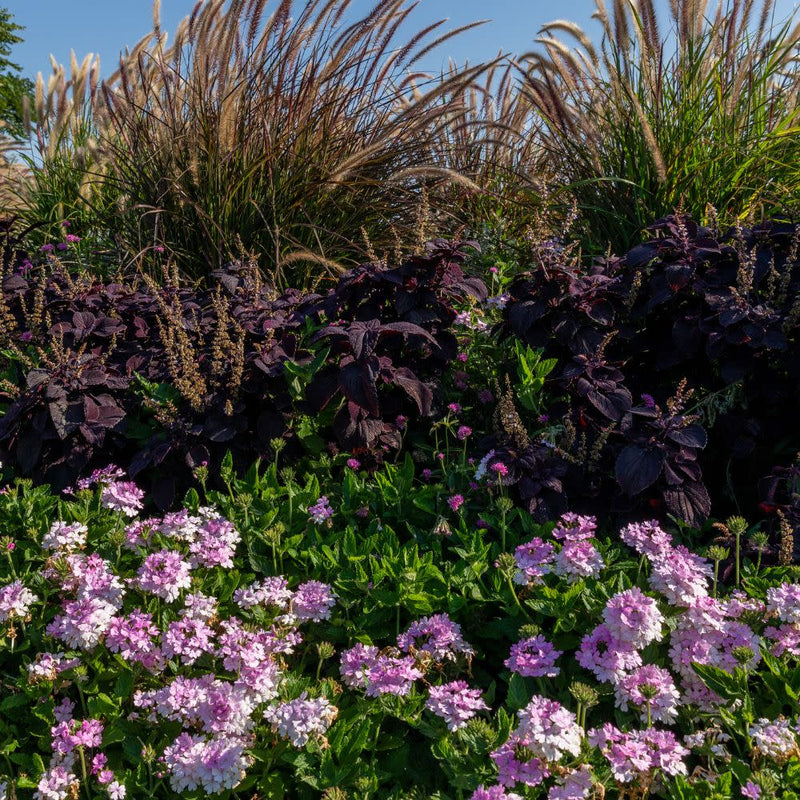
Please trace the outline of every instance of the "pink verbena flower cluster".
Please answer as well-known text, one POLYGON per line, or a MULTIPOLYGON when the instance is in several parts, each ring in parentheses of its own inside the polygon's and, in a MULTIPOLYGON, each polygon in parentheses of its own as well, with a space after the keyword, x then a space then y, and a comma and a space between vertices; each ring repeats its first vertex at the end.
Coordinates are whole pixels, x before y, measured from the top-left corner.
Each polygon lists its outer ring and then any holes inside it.
POLYGON ((39 598, 24 586, 20 580, 16 580, 0 589, 0 623, 16 619, 24 619, 28 616, 31 607, 39 598))
POLYGON ((623 528, 620 534, 623 541, 649 560, 651 567, 649 581, 652 589, 662 594, 671 604, 679 606, 689 606, 698 598, 707 596, 709 580, 712 574, 712 567, 707 561, 682 546, 674 546, 671 537, 661 529, 656 521, 633 523, 623 528))
POLYGON ((555 649, 541 634, 518 641, 512 646, 509 657, 504 663, 511 671, 526 677, 556 677, 559 673, 559 669, 556 665, 556 661, 564 652, 555 649))
POLYGON ((490 754, 498 769, 498 781, 501 785, 512 788, 520 783, 529 786, 537 786, 550 776, 553 766, 566 755, 580 756, 583 733, 575 716, 557 702, 535 694, 528 705, 518 713, 519 723, 506 742, 490 754))
POLYGON ((303 692, 297 699, 272 706, 265 711, 264 717, 272 726, 274 731, 280 736, 287 739, 296 747, 304 747, 311 738, 325 745, 325 733, 338 715, 338 709, 324 697, 308 698, 307 692, 303 692))
POLYGON ((480 689, 470 688, 466 682, 461 680, 457 680, 438 686, 429 687, 429 694, 425 707, 430 711, 444 720, 449 730, 454 731, 466 726, 467 722, 479 711, 488 710, 488 706, 482 698, 480 689))
POLYGON ((637 783, 643 786, 649 786, 654 771, 659 770, 670 776, 687 775, 687 768, 683 759, 689 754, 689 750, 679 743, 672 731, 649 728, 639 731, 623 732, 608 722, 600 728, 588 731, 589 742, 594 746, 598 747, 608 762, 615 780, 625 784, 637 783))
POLYGON ((422 618, 411 625, 405 633, 398 635, 397 642, 399 649, 404 652, 421 651, 430 654, 435 661, 454 661, 458 655, 472 656, 474 652, 473 648, 463 639, 460 625, 451 620, 447 614, 436 614, 431 616, 422 618))

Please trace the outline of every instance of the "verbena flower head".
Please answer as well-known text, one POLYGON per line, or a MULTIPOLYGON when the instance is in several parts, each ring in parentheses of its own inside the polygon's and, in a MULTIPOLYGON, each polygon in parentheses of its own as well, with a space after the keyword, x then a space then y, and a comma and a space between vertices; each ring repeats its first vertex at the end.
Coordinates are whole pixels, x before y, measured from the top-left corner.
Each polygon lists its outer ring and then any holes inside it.
POLYGON ((593 542, 586 540, 568 540, 563 545, 561 549, 555 557, 553 570, 555 574, 567 577, 569 582, 576 582, 584 578, 599 576, 604 566, 603 559, 593 542))
POLYGON ((781 585, 767 590, 767 610, 776 614, 784 622, 795 624, 800 624, 800 584, 782 583, 781 585))
POLYGON ((147 556, 137 572, 137 585, 143 591, 152 593, 170 602, 177 599, 181 590, 190 588, 191 584, 190 564, 182 559, 180 553, 170 550, 163 550, 147 556))
POLYGON ((523 800, 522 796, 516 793, 511 792, 507 792, 505 787, 501 785, 497 785, 486 787, 481 784, 470 797, 470 800, 523 800))
POLYGON ((661 638, 664 619, 654 600, 642 593, 638 586, 615 595, 607 602, 603 614, 603 619, 612 636, 619 642, 629 645, 633 648, 642 648, 661 638))
POLYGON ((309 621, 319 621, 330 618, 331 611, 336 602, 336 596, 328 584, 312 580, 299 585, 291 602, 291 610, 298 622, 309 621))
POLYGON ((190 562, 193 567, 201 566, 211 568, 219 566, 229 569, 234 567, 233 558, 237 545, 241 539, 233 524, 220 516, 216 516, 204 520, 198 530, 194 539, 189 546, 190 562))
POLYGON ((650 557, 657 557, 672 548, 672 537, 662 530, 658 522, 654 520, 640 523, 632 523, 624 527, 620 532, 620 537, 623 542, 641 554, 650 557))
POLYGON ((522 640, 512 645, 509 658, 503 663, 512 671, 527 677, 554 677, 558 675, 560 670, 555 664, 562 651, 557 650, 541 635, 536 635, 522 640))
POLYGON ((0 623, 15 619, 23 619, 28 616, 31 606, 38 600, 37 596, 24 586, 20 580, 16 580, 0 589, 0 623))
POLYGON ((519 723, 514 732, 535 755, 546 762, 554 762, 569 754, 576 757, 580 754, 583 731, 577 723, 576 716, 556 701, 535 694, 527 705, 518 712, 519 723))
POLYGON ((230 737, 207 738, 182 732, 174 742, 165 749, 163 760, 170 774, 170 785, 175 792, 191 791, 202 788, 208 795, 234 789, 244 778, 252 760, 245 752, 245 742, 230 737))
POLYGON ((358 643, 352 647, 343 651, 340 656, 340 672, 343 683, 351 688, 366 688, 370 668, 375 665, 379 654, 378 647, 358 643))
POLYGON ((752 724, 749 728, 748 733, 752 740, 754 747, 764 756, 780 763, 786 760, 791 756, 799 753, 796 736, 790 725, 789 720, 782 718, 772 721, 761 717, 757 722, 752 724))
POLYGON ((365 693, 367 697, 376 697, 382 694, 390 694, 398 696, 404 696, 409 694, 416 680, 423 677, 423 672, 416 666, 416 661, 412 656, 396 657, 385 654, 379 654, 367 670, 367 684, 365 693))
POLYGON ((653 665, 644 665, 623 676, 615 686, 616 705, 627 712, 629 703, 641 709, 641 721, 648 721, 647 709, 649 704, 650 719, 670 724, 676 720, 680 696, 670 673, 664 668, 653 665))
POLYGON ((583 638, 579 649, 574 656, 580 665, 594 673, 598 680, 614 683, 630 670, 639 667, 642 663, 640 653, 628 642, 621 642, 615 638, 608 626, 601 624, 583 638))
POLYGON ((65 553, 77 551, 85 547, 88 530, 86 526, 80 523, 67 523, 63 521, 56 521, 51 526, 49 530, 42 538, 41 545, 43 549, 65 553))
POLYGON ((454 731, 466 726, 468 721, 479 711, 489 709, 481 695, 481 689, 471 689, 465 681, 458 680, 438 686, 431 686, 425 708, 445 720, 448 729, 454 731))
POLYGON ((66 766, 56 765, 46 770, 39 781, 33 796, 35 800, 66 800, 73 787, 76 793, 79 783, 77 777, 66 766))
POLYGON ((687 775, 687 768, 683 759, 689 754, 689 750, 679 743, 674 734, 670 731, 649 728, 643 731, 623 732, 607 722, 602 728, 592 730, 587 733, 591 744, 599 748, 609 764, 614 778, 621 783, 646 782, 654 771, 659 769, 669 776, 687 775))
POLYGON ((287 609, 293 594, 288 588, 288 581, 282 576, 272 576, 234 591, 233 600, 243 609, 248 609, 258 606, 268 606, 282 610, 287 609))
POLYGON ((397 640, 399 648, 405 652, 410 652, 412 647, 416 650, 427 652, 437 661, 454 660, 459 653, 468 656, 472 656, 475 650, 462 638, 460 625, 451 620, 447 614, 437 614, 419 620, 411 624, 407 631, 399 636, 397 640))
POLYGON ((80 665, 82 661, 78 658, 68 658, 65 653, 38 652, 35 659, 27 665, 28 682, 32 684, 42 681, 56 681, 61 673, 80 665))
POLYGON ((163 659, 157 641, 160 634, 159 630, 153 621, 151 614, 135 609, 125 617, 116 617, 111 620, 106 635, 105 643, 110 651, 121 654, 122 658, 131 663, 140 663, 147 669, 155 672, 163 668, 163 659))
POLYGON ((784 624, 778 627, 770 626, 764 629, 764 636, 774 642, 771 648, 771 653, 777 657, 782 657, 786 652, 795 657, 800 657, 800 626, 792 624, 784 624))
POLYGON ((143 507, 144 492, 136 486, 134 482, 115 481, 104 486, 101 496, 101 502, 104 507, 114 510, 118 510, 130 517, 135 517, 143 507))
POLYGON ((263 715, 278 735, 289 740, 296 747, 304 747, 311 738, 321 742, 324 741, 324 735, 337 716, 339 710, 323 697, 309 699, 304 691, 299 698, 268 708, 263 715))
POLYGON ((98 644, 108 629, 117 610, 115 605, 103 599, 94 597, 88 597, 72 601, 65 601, 62 607, 63 613, 57 615, 48 625, 46 629, 47 634, 62 641, 70 647, 83 650, 91 650, 98 644))
POLYGON ((594 780, 589 765, 583 764, 577 769, 568 772, 560 778, 560 783, 550 788, 546 800, 583 800, 593 795, 594 780))
POLYGON ((542 577, 551 571, 550 565, 555 557, 555 549, 552 543, 545 541, 539 537, 534 537, 531 541, 516 548, 514 554, 517 570, 513 578, 514 582, 523 585, 530 583, 536 584, 542 582, 542 577))
POLYGON ((551 774, 545 762, 532 751, 520 737, 513 734, 508 741, 489 754, 498 770, 498 782, 505 787, 514 787, 518 784, 523 784, 527 786, 538 786, 551 774))
POLYGON ((666 550, 657 556, 653 556, 649 581, 651 588, 660 593, 673 605, 684 606, 692 605, 695 600, 708 594, 708 585, 713 573, 712 566, 704 559, 692 553, 682 545, 666 550))
POLYGON ((325 522, 332 516, 334 512, 326 495, 322 495, 315 504, 309 507, 308 511, 310 521, 315 524, 319 525, 325 522))
POLYGON ((566 512, 561 516, 552 533, 554 538, 567 541, 593 538, 597 527, 596 517, 579 515, 572 512, 566 512))

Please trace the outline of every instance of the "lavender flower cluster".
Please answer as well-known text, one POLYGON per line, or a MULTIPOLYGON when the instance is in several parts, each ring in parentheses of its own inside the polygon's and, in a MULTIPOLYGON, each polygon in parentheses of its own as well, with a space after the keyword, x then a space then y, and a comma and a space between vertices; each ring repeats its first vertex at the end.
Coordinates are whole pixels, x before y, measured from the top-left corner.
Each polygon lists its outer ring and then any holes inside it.
MULTIPOLYGON (((291 654, 303 640, 300 624, 329 619, 337 600, 329 585, 310 580, 291 590, 285 577, 275 576, 237 589, 232 600, 245 616, 221 617, 218 601, 195 588, 210 569, 231 567, 239 536, 233 525, 211 508, 200 508, 194 516, 185 510, 157 519, 134 521, 125 527, 125 546, 138 555, 138 567, 127 577, 116 572, 113 564, 88 548, 88 528, 80 523, 55 522, 41 540, 42 548, 52 554, 42 575, 49 585, 48 596, 58 598, 60 609, 46 628, 47 637, 73 650, 95 654, 100 647, 115 654, 133 669, 143 669, 155 688, 135 690, 131 720, 178 722, 182 731, 159 757, 174 792, 202 790, 211 795, 236 787, 251 764, 257 720, 262 718, 296 747, 304 747, 312 738, 320 744, 339 711, 326 697, 283 698, 286 655, 291 654), (189 676, 174 671, 202 664, 201 673, 189 676), (162 608, 169 613, 154 614, 153 608, 162 608)), ((93 717, 78 718, 73 701, 64 695, 56 704, 50 742, 52 756, 34 794, 35 800, 63 800, 78 795, 82 781, 91 780, 112 800, 124 800, 127 788, 108 767, 108 759, 102 749, 103 720, 93 717), (79 756, 91 765, 87 773, 76 768, 79 756)), ((27 668, 30 685, 51 681, 56 689, 71 685, 61 677, 80 666, 81 660, 61 651, 40 652, 27 668)), ((103 505, 128 519, 137 515, 139 491, 105 471, 95 478, 103 505)), ((18 579, 0 589, 0 623, 27 619, 39 598, 18 579)))

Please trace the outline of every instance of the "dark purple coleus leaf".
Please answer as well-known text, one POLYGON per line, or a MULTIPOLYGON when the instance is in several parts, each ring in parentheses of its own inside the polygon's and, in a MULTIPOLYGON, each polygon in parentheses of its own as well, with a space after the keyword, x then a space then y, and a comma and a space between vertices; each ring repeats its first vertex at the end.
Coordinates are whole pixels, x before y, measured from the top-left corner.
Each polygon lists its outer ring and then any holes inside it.
POLYGON ((617 481, 622 490, 629 495, 637 495, 656 482, 661 473, 664 457, 663 453, 655 448, 632 444, 625 447, 618 456, 615 466, 615 473, 617 481))

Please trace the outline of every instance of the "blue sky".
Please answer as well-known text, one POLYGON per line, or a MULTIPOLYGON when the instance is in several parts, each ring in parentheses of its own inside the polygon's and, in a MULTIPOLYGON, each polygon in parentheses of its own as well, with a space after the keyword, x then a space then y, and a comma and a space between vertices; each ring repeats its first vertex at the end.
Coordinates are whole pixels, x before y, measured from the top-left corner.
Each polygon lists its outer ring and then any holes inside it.
MULTIPOLYGON (((25 26, 25 42, 14 49, 13 58, 31 78, 39 71, 49 72, 49 54, 53 54, 60 63, 68 64, 70 49, 74 49, 79 60, 88 52, 99 53, 104 74, 112 73, 121 49, 136 42, 151 28, 151 0, 0 0, 0 6, 8 7, 18 23, 25 26)), ((595 0, 564 0, 554 3, 544 0, 421 0, 412 15, 413 30, 446 16, 453 26, 491 17, 491 22, 479 29, 463 34, 445 45, 424 63, 424 69, 438 70, 448 57, 475 62, 493 57, 501 50, 520 53, 533 49, 533 41, 541 25, 556 18, 568 19, 583 25, 596 41, 598 28, 591 18, 595 0)), ((171 32, 180 19, 191 11, 195 0, 162 0, 162 27, 171 32)), ((776 14, 779 18, 788 16, 797 5, 798 0, 777 0, 776 14)), ((354 17, 369 10, 373 3, 369 0, 353 0, 351 8, 354 17)), ((666 12, 669 0, 655 0, 666 12)), ((274 7, 277 0, 272 0, 267 7, 274 7)))

